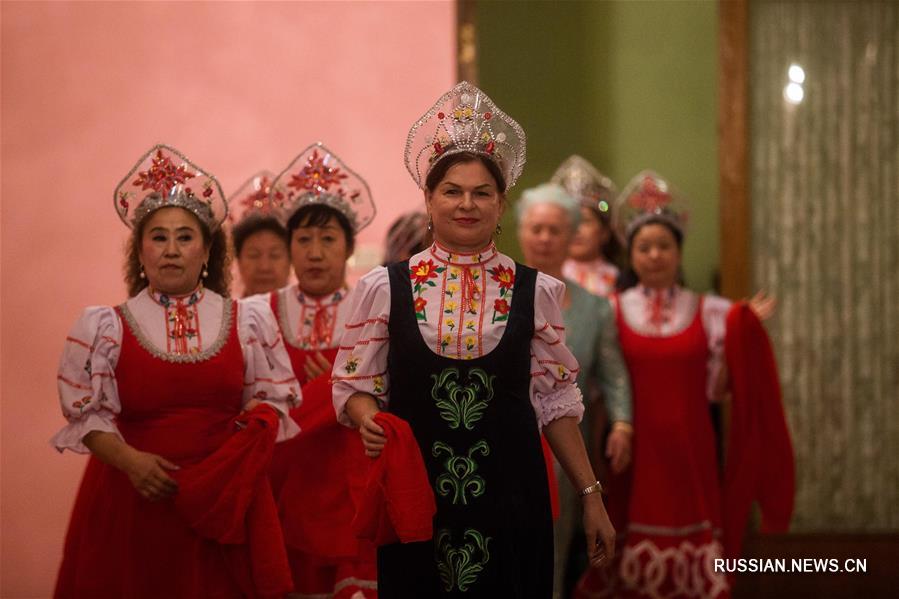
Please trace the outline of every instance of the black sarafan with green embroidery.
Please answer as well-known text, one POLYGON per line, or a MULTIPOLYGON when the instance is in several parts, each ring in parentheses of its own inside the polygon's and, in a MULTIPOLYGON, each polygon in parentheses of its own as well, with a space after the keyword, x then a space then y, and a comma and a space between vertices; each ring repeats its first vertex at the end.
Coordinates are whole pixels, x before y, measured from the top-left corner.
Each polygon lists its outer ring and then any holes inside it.
POLYGON ((409 276, 409 263, 405 262, 388 266, 391 295, 388 368, 390 384, 389 411, 409 422, 421 450, 437 502, 433 541, 381 547, 378 556, 379 597, 383 599, 456 597, 541 599, 552 595, 553 541, 548 485, 535 413, 530 402, 530 345, 534 330, 535 270, 516 263, 514 291, 508 324, 496 349, 472 360, 457 360, 438 355, 425 344, 416 321, 409 276))

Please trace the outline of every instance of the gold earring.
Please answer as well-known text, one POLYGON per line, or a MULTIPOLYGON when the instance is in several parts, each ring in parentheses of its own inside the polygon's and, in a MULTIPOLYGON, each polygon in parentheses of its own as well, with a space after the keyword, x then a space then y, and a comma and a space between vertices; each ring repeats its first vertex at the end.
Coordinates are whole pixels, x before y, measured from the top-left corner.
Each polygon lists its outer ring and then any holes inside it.
POLYGON ((140 264, 139 277, 141 279, 146 279, 146 275, 143 264, 140 264))
POLYGON ((500 236, 502 232, 502 227, 501 223, 497 223, 495 231, 495 235, 498 236, 500 236))
POLYGON ((209 276, 207 263, 204 262, 204 263, 201 275, 203 279, 205 279, 209 276))

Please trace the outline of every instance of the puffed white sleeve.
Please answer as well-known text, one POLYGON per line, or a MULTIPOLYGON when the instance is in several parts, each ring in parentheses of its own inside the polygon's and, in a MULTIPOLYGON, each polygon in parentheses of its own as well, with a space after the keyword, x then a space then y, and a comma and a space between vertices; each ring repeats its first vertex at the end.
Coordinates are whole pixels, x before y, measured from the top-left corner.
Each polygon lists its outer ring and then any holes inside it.
POLYGON ((535 330, 530 346, 531 354, 531 369, 530 396, 540 428, 561 417, 575 417, 580 421, 584 412, 583 397, 576 383, 579 366, 577 360, 565 344, 565 328, 560 306, 564 296, 564 283, 542 273, 538 273, 535 292, 534 310, 535 330))
POLYGON ((288 439, 299 433, 299 427, 289 414, 290 409, 299 405, 302 399, 300 386, 292 370, 290 359, 286 352, 277 322, 265 296, 254 296, 238 301, 238 331, 245 364, 243 398, 243 406, 253 399, 267 403, 280 413, 280 426, 276 440, 281 441, 288 439))
POLYGON ((389 343, 388 325, 391 305, 389 276, 386 267, 377 267, 360 279, 348 300, 351 306, 332 372, 332 398, 338 421, 347 426, 353 425, 345 411, 346 403, 354 393, 363 392, 374 396, 383 408, 389 400, 389 384, 387 370, 389 343))
POLYGON ((726 331, 726 317, 733 303, 728 299, 713 295, 704 295, 702 306, 702 322, 708 340, 709 356, 707 367, 707 383, 706 388, 709 401, 720 401, 722 392, 718 388, 718 381, 722 371, 725 366, 724 343, 726 331))
POLYGON ((87 308, 68 334, 59 364, 57 379, 58 392, 63 414, 69 423, 51 438, 51 443, 60 453, 66 449, 79 453, 90 453, 82 440, 87 433, 94 431, 109 432, 121 436, 115 422, 121 408, 115 376, 115 369, 120 353, 122 334, 122 324, 114 309, 108 306, 87 308))

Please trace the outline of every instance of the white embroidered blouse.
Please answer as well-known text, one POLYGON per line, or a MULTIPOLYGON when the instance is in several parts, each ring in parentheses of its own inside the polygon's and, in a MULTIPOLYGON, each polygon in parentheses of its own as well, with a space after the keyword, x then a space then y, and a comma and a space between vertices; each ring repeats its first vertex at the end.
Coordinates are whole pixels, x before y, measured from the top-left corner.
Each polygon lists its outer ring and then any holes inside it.
MULTIPOLYGON (((662 290, 649 288, 639 285, 622 292, 618 297, 625 324, 640 335, 663 337, 668 337, 682 332, 693 322, 699 303, 700 295, 687 289, 677 286, 662 290)), ((707 372, 707 395, 710 401, 717 401, 716 383, 724 365, 724 339, 726 331, 726 316, 732 304, 730 300, 718 296, 703 294, 701 321, 708 339, 709 357, 707 372)))
POLYGON ((351 291, 345 286, 331 294, 320 298, 310 296, 301 291, 295 283, 276 292, 278 296, 278 312, 277 317, 287 343, 300 349, 329 349, 337 346, 345 327, 351 306, 348 300, 351 291))
MULTIPOLYGON (((506 327, 515 280, 515 262, 497 251, 493 244, 478 253, 468 254, 452 253, 435 243, 430 248, 410 258, 410 274, 415 314, 421 336, 434 353, 453 359, 471 359, 487 354, 497 346, 506 327)), ((351 299, 352 308, 332 373, 334 406, 340 422, 350 424, 344 409, 348 398, 355 392, 369 393, 386 405, 389 401, 389 383, 387 369, 389 341, 388 327, 391 303, 389 277, 386 267, 377 267, 360 280, 351 299)), ((560 308, 565 284, 540 272, 537 277, 534 304, 535 332, 530 344, 531 362, 530 398, 540 427, 561 417, 572 416, 581 419, 584 410, 581 394, 575 382, 579 368, 576 360, 565 344, 564 324, 560 308)))
MULTIPOLYGON (((58 390, 63 413, 68 422, 50 441, 60 451, 67 449, 80 453, 89 452, 81 441, 87 433, 96 430, 119 434, 115 421, 121 410, 115 375, 123 334, 123 326, 129 326, 142 346, 162 359, 183 360, 203 360, 216 354, 228 339, 231 319, 231 301, 211 291, 199 289, 190 295, 178 298, 145 289, 125 303, 127 324, 123 323, 115 309, 108 306, 88 307, 68 334, 58 370, 58 390)), ((269 404, 282 414, 278 440, 290 438, 300 431, 287 413, 290 408, 300 404, 301 398, 300 388, 294 376, 273 315, 267 302, 257 297, 238 301, 237 332, 244 359, 243 405, 256 398, 269 404)))
POLYGON ((592 294, 602 297, 607 297, 615 292, 615 287, 619 271, 617 267, 600 258, 584 262, 569 259, 564 262, 562 271, 565 278, 572 280, 592 294))

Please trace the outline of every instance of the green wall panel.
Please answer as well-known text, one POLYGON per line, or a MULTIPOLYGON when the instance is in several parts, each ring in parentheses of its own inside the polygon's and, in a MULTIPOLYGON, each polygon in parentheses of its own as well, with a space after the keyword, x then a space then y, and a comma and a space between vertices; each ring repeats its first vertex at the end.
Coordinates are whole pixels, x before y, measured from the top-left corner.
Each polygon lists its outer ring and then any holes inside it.
MULTIPOLYGON (((621 187, 642 168, 652 168, 668 178, 691 202, 690 226, 685 249, 685 265, 688 284, 699 291, 710 288, 718 259, 717 103, 717 11, 715 2, 530 2, 478 0, 477 7, 479 84, 503 109, 521 122, 528 135, 528 162, 523 177, 509 195, 513 202, 524 188, 546 181, 560 162, 571 153, 582 153, 621 187)), ((511 210, 503 223, 507 232, 500 238, 500 248, 519 258, 511 210)))

